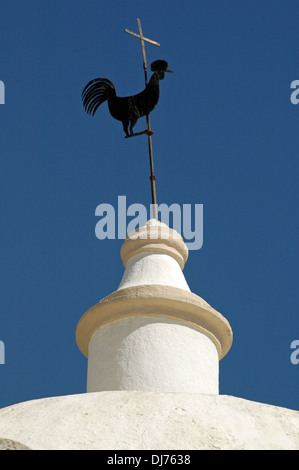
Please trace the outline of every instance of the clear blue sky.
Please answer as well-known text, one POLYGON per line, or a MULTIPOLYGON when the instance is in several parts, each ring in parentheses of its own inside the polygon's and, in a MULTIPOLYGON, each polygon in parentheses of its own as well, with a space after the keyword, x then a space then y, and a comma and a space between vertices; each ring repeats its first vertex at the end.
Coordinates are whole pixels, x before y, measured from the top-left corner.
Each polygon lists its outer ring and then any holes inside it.
MULTIPOLYGON (((86 83, 94 77, 106 77, 113 82, 119 95, 124 96, 141 91, 144 85, 140 42, 124 32, 124 28, 137 31, 136 17, 141 18, 144 35, 161 43, 161 47, 147 46, 148 62, 161 58, 166 59, 175 73, 162 81, 160 102, 151 115, 158 203, 204 204, 204 243, 201 250, 191 251, 184 273, 192 291, 202 297, 229 320, 234 332, 234 346, 220 364, 220 393, 299 410, 299 367, 290 363, 291 342, 299 338, 298 303, 298 191, 299 105, 290 103, 291 81, 299 79, 298 29, 299 3, 292 0, 225 0, 148 1, 62 0, 1 0, 0 28, 0 79, 5 83, 5 105, 0 105, 1 191, 1 263, 0 338, 5 344, 5 365, 0 365, 0 407, 36 398, 85 392, 87 363, 74 342, 77 321, 86 310, 118 287, 123 271, 119 253, 122 240, 98 240, 95 235, 95 209, 101 202, 116 205, 118 195, 126 195, 128 203, 151 203, 147 142, 145 136, 124 140, 121 124, 110 117, 106 103, 101 106, 93 119, 84 112, 80 94, 86 83)), ((136 126, 136 131, 145 129, 144 117, 136 126)))

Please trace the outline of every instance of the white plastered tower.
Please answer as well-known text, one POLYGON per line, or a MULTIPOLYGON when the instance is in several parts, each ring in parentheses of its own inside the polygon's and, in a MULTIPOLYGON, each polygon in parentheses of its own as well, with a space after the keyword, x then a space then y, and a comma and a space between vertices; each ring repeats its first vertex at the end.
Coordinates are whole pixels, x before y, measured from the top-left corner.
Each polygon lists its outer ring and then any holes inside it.
POLYGON ((232 343, 232 332, 228 321, 201 298, 191 292, 182 271, 188 256, 188 250, 182 238, 178 233, 159 221, 152 219, 139 229, 128 235, 121 249, 121 255, 125 268, 125 272, 117 290, 88 310, 79 322, 77 329, 77 342, 81 351, 88 357, 88 369, 87 392, 110 390, 138 390, 160 392, 181 392, 219 394, 219 361, 228 351, 232 343))

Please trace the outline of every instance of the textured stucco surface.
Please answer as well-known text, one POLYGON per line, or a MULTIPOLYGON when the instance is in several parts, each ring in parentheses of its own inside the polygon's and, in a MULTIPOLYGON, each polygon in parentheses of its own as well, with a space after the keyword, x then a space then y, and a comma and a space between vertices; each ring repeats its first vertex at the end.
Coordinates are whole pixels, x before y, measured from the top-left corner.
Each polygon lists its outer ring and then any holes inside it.
POLYGON ((129 259, 118 290, 132 286, 148 284, 157 284, 176 287, 189 291, 190 290, 182 271, 177 261, 167 254, 150 252, 148 253, 142 253, 129 259))
POLYGON ((140 450, 144 449, 155 450, 229 449, 236 450, 274 449, 279 450, 299 450, 299 412, 269 405, 254 402, 230 396, 177 393, 133 392, 100 392, 49 398, 20 403, 0 410, 0 437, 13 440, 30 448, 46 450, 73 449, 140 450))
POLYGON ((219 360, 217 350, 212 341, 205 335, 181 322, 159 317, 137 317, 127 318, 107 325, 95 332, 89 344, 87 392, 111 390, 139 390, 161 392, 179 392, 219 394, 219 360))

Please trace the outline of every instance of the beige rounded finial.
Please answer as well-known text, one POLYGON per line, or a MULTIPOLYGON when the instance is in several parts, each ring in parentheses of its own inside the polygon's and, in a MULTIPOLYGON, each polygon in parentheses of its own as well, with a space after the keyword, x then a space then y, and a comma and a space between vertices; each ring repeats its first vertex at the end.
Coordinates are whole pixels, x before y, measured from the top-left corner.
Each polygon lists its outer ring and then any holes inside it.
POLYGON ((121 257, 125 267, 130 258, 141 253, 152 252, 167 254, 175 259, 183 270, 183 268, 188 257, 188 250, 186 245, 183 240, 182 236, 176 231, 170 228, 165 224, 154 219, 150 219, 144 226, 129 233, 121 249, 121 257))

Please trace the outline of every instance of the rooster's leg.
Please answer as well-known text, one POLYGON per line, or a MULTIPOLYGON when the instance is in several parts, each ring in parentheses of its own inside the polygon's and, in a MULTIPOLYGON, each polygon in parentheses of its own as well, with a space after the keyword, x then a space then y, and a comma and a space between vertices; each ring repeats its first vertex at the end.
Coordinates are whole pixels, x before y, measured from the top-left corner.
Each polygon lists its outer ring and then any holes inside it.
POLYGON ((127 138, 129 135, 128 129, 129 123, 129 121, 122 121, 123 127, 124 132, 125 132, 127 138))
POLYGON ((130 122, 130 135, 134 135, 134 131, 133 129, 137 122, 138 118, 139 117, 133 117, 130 122))

